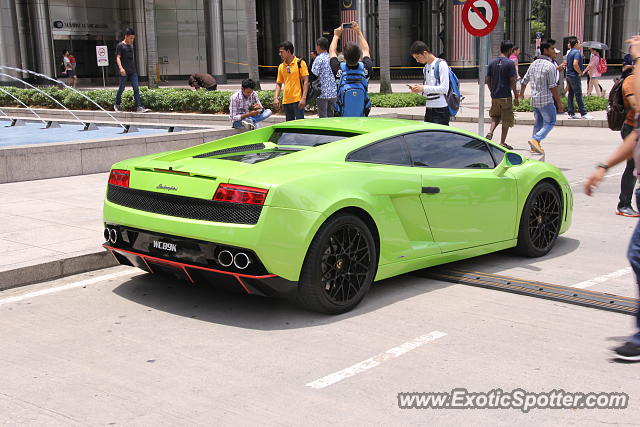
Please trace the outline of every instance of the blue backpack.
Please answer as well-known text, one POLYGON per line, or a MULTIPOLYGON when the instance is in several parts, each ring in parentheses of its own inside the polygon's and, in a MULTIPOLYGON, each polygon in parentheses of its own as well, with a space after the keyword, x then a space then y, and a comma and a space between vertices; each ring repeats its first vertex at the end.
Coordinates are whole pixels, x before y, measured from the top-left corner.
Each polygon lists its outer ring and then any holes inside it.
MULTIPOLYGON (((449 88, 448 92, 445 96, 449 110, 450 116, 456 116, 458 111, 460 107, 460 103, 463 98, 460 93, 459 82, 455 74, 449 66, 449 88)), ((435 64, 434 69, 435 67, 434 74, 436 80, 436 84, 439 85, 440 83, 439 72, 439 65, 442 60, 438 59, 435 64)))
POLYGON ((346 63, 341 63, 341 69, 342 71, 338 85, 337 94, 337 100, 335 108, 336 112, 336 116, 347 117, 364 117, 368 115, 371 107, 371 102, 368 96, 368 82, 365 73, 364 63, 359 62, 357 70, 348 68, 346 63))

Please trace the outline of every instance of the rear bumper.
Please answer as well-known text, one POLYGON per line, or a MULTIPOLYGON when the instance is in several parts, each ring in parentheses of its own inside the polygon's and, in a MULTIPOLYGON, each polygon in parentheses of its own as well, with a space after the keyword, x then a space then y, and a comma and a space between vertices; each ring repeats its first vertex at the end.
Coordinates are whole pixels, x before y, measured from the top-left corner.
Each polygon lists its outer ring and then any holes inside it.
POLYGON ((137 267, 147 272, 168 274, 191 283, 201 283, 233 291, 239 291, 247 294, 274 297, 288 297, 295 293, 298 284, 268 272, 254 253, 246 249, 223 246, 215 243, 162 234, 111 224, 107 224, 107 229, 117 237, 104 243, 103 247, 110 251, 120 264, 137 267), (233 265, 225 266, 218 263, 217 256, 222 251, 229 251, 233 253, 246 253, 251 260, 251 265, 242 270, 233 265), (167 253, 158 247, 158 243, 173 246, 176 251, 167 253))

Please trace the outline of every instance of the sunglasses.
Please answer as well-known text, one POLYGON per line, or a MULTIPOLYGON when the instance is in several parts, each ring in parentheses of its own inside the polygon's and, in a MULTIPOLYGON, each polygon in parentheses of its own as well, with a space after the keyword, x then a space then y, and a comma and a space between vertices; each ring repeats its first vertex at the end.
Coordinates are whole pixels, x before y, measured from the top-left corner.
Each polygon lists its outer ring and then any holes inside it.
POLYGON ((291 70, 289 65, 287 65, 286 68, 288 73, 291 73, 291 70))

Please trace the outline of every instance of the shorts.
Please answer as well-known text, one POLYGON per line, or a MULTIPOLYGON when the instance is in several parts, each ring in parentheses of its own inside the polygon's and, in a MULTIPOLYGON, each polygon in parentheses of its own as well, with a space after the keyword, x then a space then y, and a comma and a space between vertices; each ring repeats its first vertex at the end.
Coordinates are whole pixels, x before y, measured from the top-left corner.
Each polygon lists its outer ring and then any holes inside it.
POLYGON ((75 76, 76 75, 74 70, 73 70, 70 69, 66 71, 66 76, 67 78, 71 78, 75 76))
POLYGON ((510 97, 508 98, 496 98, 492 99, 491 107, 489 112, 489 116, 491 117, 493 121, 500 122, 505 126, 509 127, 513 127, 515 123, 515 118, 513 110, 513 105, 512 98, 510 97))

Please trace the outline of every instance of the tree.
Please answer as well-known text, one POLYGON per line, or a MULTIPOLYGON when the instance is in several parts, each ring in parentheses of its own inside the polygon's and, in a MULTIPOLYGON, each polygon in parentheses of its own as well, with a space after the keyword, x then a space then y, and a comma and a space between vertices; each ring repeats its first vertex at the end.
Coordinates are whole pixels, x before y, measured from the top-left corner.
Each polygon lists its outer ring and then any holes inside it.
POLYGON ((245 31, 247 35, 247 56, 248 60, 249 76, 256 84, 256 91, 261 89, 259 77, 258 62, 257 34, 256 21, 256 5, 255 0, 244 0, 245 10, 245 31))
POLYGON ((390 73, 389 31, 389 0, 378 0, 378 15, 379 19, 378 23, 379 43, 380 73, 380 93, 392 93, 390 73))

